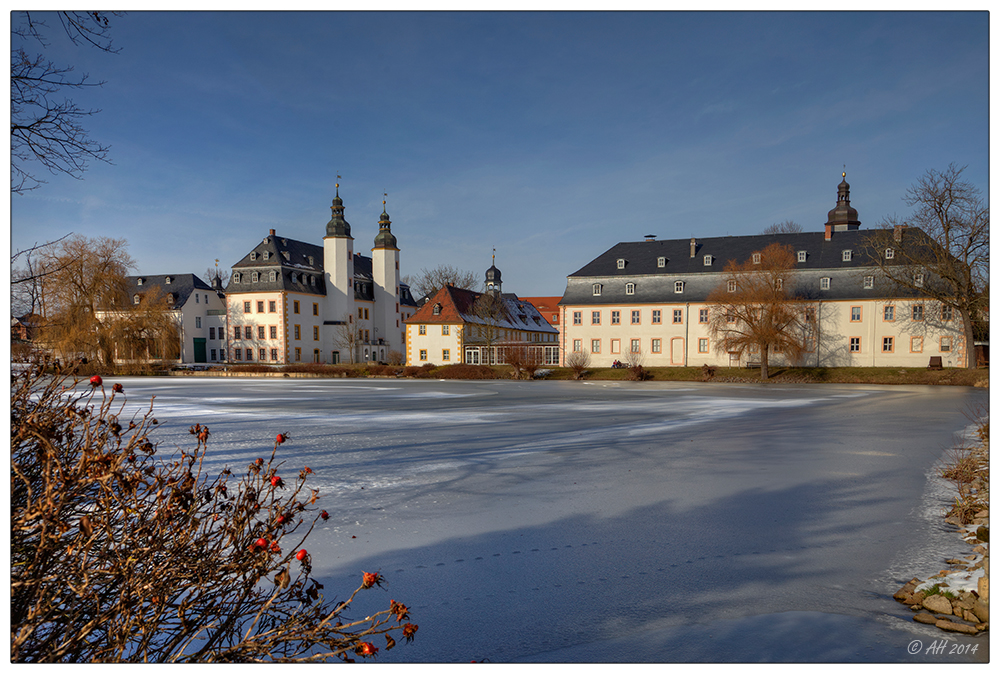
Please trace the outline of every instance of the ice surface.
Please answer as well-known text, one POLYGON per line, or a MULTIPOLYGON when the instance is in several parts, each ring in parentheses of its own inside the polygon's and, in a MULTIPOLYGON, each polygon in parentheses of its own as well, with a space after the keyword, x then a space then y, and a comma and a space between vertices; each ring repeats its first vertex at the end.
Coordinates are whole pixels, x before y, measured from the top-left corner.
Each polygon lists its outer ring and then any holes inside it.
MULTIPOLYGON (((187 428, 195 422, 210 426, 209 469, 242 468, 270 451, 278 431, 291 437, 278 451, 289 475, 308 464, 323 495, 317 505, 331 514, 308 541, 315 572, 332 596, 356 588, 362 571, 382 571, 389 587, 364 593, 373 610, 393 599, 406 603, 420 629, 416 642, 379 654, 382 662, 645 661, 699 662, 846 661, 945 662, 948 657, 906 653, 913 638, 931 639, 934 631, 910 621, 910 613, 890 596, 927 563, 925 541, 943 542, 939 518, 926 517, 938 497, 928 498, 933 467, 966 423, 963 411, 988 399, 984 390, 943 387, 701 385, 656 383, 291 380, 186 378, 182 379, 123 379, 131 410, 143 410, 153 394, 162 450, 191 444, 187 428)), ((988 641, 981 646, 971 661, 988 659, 988 641)))

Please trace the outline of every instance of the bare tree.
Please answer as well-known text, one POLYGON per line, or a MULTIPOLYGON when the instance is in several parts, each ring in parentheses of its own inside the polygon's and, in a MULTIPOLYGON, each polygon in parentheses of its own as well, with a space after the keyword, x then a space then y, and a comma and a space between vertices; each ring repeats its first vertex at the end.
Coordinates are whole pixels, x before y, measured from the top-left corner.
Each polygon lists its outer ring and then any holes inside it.
POLYGON ((42 328, 42 341, 50 347, 68 357, 82 356, 90 358, 100 357, 105 364, 112 365, 114 361, 115 344, 113 320, 102 322, 99 318, 103 312, 125 311, 128 307, 126 274, 135 263, 128 253, 126 240, 103 237, 92 239, 75 235, 44 251, 42 262, 49 271, 44 278, 43 287, 45 298, 45 321, 42 328))
POLYGON ((565 366, 573 371, 575 379, 582 379, 587 369, 590 365, 590 353, 582 350, 580 351, 571 351, 565 358, 565 366))
POLYGON ((766 235, 788 233, 799 233, 804 231, 802 226, 791 220, 786 220, 779 223, 775 223, 769 226, 762 231, 762 234, 766 235))
POLYGON ((45 250, 61 242, 71 235, 67 234, 55 240, 41 244, 36 244, 29 248, 11 254, 11 301, 12 313, 17 316, 37 313, 44 316, 44 301, 43 284, 45 277, 57 269, 49 269, 46 265, 45 260, 40 258, 45 250), (21 259, 24 266, 20 267, 13 266, 21 259))
POLYGON ((103 329, 108 331, 117 361, 125 361, 131 364, 147 363, 155 358, 169 360, 178 358, 180 354, 180 319, 169 302, 161 287, 153 286, 140 295, 138 303, 134 301, 119 310, 102 312, 99 317, 103 329))
POLYGON ((463 270, 447 265, 440 265, 432 269, 421 269, 420 273, 412 277, 408 275, 401 280, 408 284, 418 298, 423 296, 430 297, 438 290, 446 285, 474 291, 481 285, 479 278, 474 272, 463 270))
MULTIPOLYGON (((107 161, 109 148, 90 138, 82 125, 82 120, 99 111, 82 109, 64 95, 67 90, 98 86, 104 83, 90 81, 88 74, 74 75, 72 66, 57 65, 39 52, 49 46, 43 32, 48 26, 29 12, 20 12, 12 28, 11 82, 11 192, 21 194, 46 182, 31 172, 29 165, 37 161, 51 174, 63 173, 79 179, 91 160, 107 161)), ((88 44, 106 52, 115 53, 109 33, 110 24, 108 12, 77 12, 67 11, 56 14, 72 44, 88 44)))
POLYGON ((501 326, 509 320, 506 304, 501 296, 491 293, 486 293, 479 296, 472 305, 472 313, 478 320, 475 325, 476 333, 475 341, 479 342, 487 348, 488 357, 492 365, 493 355, 493 348, 501 340, 502 330, 501 326))
POLYGON ((789 295, 790 278, 796 264, 795 254, 790 246, 772 244, 742 263, 732 260, 725 267, 723 280, 706 298, 710 305, 709 332, 718 351, 743 355, 747 353, 759 354, 762 380, 769 377, 769 356, 772 351, 782 351, 791 362, 797 361, 804 350, 805 327, 798 303, 789 295))
POLYGON ((906 218, 886 217, 864 242, 869 256, 891 288, 933 298, 960 315, 963 325, 967 367, 974 368, 977 364, 973 354, 975 324, 988 308, 989 250, 989 210, 982 198, 980 190, 962 177, 965 168, 952 164, 944 171, 929 170, 907 191, 904 202, 915 210, 906 218))
POLYGON ((220 268, 217 263, 216 265, 207 267, 205 273, 205 278, 211 286, 216 275, 220 280, 220 285, 224 289, 231 275, 230 269, 224 267, 220 268))
POLYGON ((356 355, 358 350, 358 346, 361 342, 361 337, 358 331, 354 327, 352 314, 349 311, 342 316, 340 321, 335 325, 333 337, 334 344, 341 350, 348 352, 348 361, 351 365, 356 363, 356 355))

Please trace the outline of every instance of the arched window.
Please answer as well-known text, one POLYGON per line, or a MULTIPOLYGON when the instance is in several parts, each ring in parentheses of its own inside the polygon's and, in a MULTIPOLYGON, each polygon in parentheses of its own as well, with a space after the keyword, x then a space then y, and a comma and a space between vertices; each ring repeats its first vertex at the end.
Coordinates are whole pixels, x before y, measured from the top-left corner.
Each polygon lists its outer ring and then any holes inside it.
POLYGON ((626 284, 625 289, 625 293, 628 295, 634 295, 635 289, 635 284, 630 282, 626 284))
POLYGON ((135 294, 133 297, 133 303, 135 304, 139 304, 140 302, 140 296, 139 294, 135 294))

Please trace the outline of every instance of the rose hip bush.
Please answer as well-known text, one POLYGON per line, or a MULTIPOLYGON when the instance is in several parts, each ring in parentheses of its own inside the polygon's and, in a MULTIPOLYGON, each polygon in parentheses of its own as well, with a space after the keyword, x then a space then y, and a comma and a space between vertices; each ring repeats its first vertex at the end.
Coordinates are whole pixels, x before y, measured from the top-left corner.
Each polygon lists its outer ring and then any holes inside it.
POLYGON ((312 470, 283 463, 277 445, 288 442, 287 434, 277 436, 269 457, 210 476, 202 467, 211 435, 207 426, 190 427, 193 448, 162 455, 152 437, 156 426, 152 404, 132 416, 125 413, 126 390, 118 383, 108 392, 99 377, 84 383, 65 374, 43 375, 44 363, 11 376, 11 662, 285 662, 378 657, 374 638, 383 637, 385 650, 395 647, 394 631, 410 642, 416 631, 405 606, 391 599, 387 609, 354 619, 348 614, 357 595, 383 583, 379 573, 359 572, 359 587, 340 600, 326 598, 323 585, 311 576, 312 559, 303 546, 318 520, 329 516, 313 507, 320 493, 306 485, 312 470))

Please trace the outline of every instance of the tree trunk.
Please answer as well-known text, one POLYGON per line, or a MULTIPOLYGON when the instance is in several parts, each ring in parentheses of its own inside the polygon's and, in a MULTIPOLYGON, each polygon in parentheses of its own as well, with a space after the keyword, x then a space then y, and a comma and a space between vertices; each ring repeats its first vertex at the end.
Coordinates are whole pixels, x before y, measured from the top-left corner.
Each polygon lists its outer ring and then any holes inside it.
POLYGON ((971 316, 971 311, 963 308, 959 310, 963 323, 963 327, 965 338, 966 362, 966 368, 971 369, 977 368, 977 362, 974 343, 974 331, 971 316))
POLYGON ((768 345, 761 345, 761 376, 762 380, 767 380, 769 375, 768 368, 768 360, 769 354, 768 349, 768 345))

